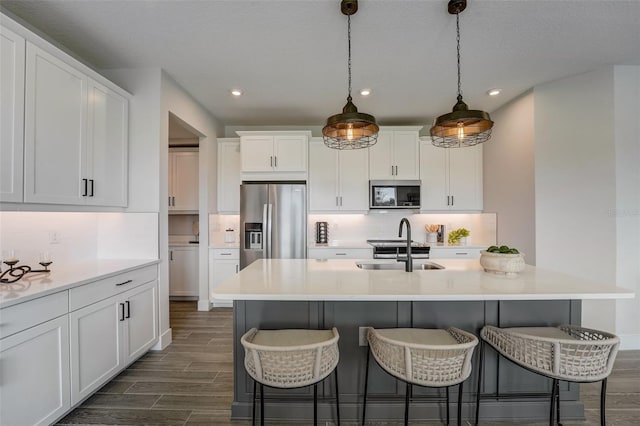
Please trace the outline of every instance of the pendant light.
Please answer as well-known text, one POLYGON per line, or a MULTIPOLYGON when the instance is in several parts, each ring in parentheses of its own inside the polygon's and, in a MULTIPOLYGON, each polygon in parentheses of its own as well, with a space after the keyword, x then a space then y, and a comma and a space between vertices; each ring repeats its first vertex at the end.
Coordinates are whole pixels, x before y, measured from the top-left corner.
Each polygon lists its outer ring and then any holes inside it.
POLYGON ((331 116, 327 119, 327 124, 322 130, 324 142, 327 147, 340 150, 349 149, 360 149, 369 147, 376 144, 379 128, 373 115, 358 112, 357 107, 352 103, 351 88, 351 16, 357 12, 358 6, 357 0, 341 0, 341 10, 344 15, 347 15, 348 33, 348 93, 347 102, 343 109, 342 113, 331 116))
POLYGON ((433 145, 446 148, 473 146, 486 141, 490 138, 493 124, 488 113, 480 110, 469 110, 467 104, 463 102, 461 86, 460 57, 460 37, 459 14, 466 8, 467 0, 450 0, 448 3, 448 13, 456 15, 457 43, 457 51, 458 89, 457 102, 454 106, 452 112, 440 116, 435 120, 430 132, 433 145))

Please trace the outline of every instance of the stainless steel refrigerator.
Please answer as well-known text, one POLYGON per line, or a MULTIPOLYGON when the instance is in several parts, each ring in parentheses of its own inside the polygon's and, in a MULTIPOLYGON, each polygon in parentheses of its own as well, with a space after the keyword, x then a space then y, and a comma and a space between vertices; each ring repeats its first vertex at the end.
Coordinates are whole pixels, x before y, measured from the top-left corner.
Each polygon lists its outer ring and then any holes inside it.
POLYGON ((265 258, 306 258, 307 250, 306 184, 302 183, 286 183, 243 183, 240 188, 240 226, 241 231, 240 254, 240 268, 242 269, 258 259, 265 258))

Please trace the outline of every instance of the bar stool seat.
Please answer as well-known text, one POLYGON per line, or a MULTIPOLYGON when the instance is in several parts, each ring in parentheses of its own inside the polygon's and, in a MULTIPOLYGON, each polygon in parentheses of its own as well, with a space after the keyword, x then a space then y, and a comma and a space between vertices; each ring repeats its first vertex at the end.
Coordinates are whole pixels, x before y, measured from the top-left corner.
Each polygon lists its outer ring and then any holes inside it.
MULTIPOLYGON (((412 384, 428 387, 447 387, 447 423, 449 422, 448 395, 448 386, 459 385, 458 408, 458 424, 461 424, 461 413, 462 383, 471 375, 471 360, 474 347, 478 344, 478 339, 472 334, 453 327, 445 330, 441 329, 423 329, 413 328, 379 329, 370 328, 368 332, 368 339, 370 351, 376 361, 386 372, 407 383, 405 398, 405 424, 408 424, 408 413, 409 397, 412 384)), ((363 410, 363 425, 366 417, 366 408, 369 356, 368 352, 367 361, 363 410)))
MULTIPOLYGON (((601 423, 605 422, 605 406, 606 380, 612 370, 619 344, 619 337, 606 332, 570 325, 563 325, 556 327, 528 327, 500 328, 486 325, 481 331, 481 338, 495 349, 498 353, 524 368, 553 379, 551 400, 550 425, 554 422, 553 405, 556 401, 557 415, 559 422, 559 380, 584 383, 602 381, 601 406, 601 423)), ((476 425, 479 406, 476 406, 476 425)), ((480 391, 477 396, 479 404, 480 391)))
POLYGON ((290 329, 276 330, 260 330, 253 328, 242 336, 241 342, 245 350, 244 366, 247 372, 254 380, 254 391, 252 420, 255 425, 256 382, 260 384, 261 411, 261 424, 264 424, 264 398, 263 385, 278 388, 297 388, 314 385, 314 424, 317 424, 317 384, 335 371, 336 400, 338 425, 340 424, 337 373, 336 367, 339 359, 338 345, 339 335, 336 328, 329 330, 290 329))

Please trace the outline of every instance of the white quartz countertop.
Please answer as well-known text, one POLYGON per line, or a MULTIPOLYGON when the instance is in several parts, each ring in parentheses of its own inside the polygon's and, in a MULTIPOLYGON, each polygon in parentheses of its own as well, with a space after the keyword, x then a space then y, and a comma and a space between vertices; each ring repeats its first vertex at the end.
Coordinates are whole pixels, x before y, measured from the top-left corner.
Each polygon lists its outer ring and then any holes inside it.
POLYGON ((109 259, 107 260, 97 260, 85 261, 77 264, 57 265, 55 263, 50 266, 51 272, 47 273, 34 273, 28 274, 15 283, 9 284, 0 284, 0 309, 16 304, 102 279, 142 267, 159 263, 158 259, 109 259))
POLYGON ((560 273, 546 270, 527 265, 525 270, 516 277, 509 277, 484 272, 477 259, 438 259, 432 262, 445 267, 445 269, 408 272, 401 270, 361 270, 356 265, 356 260, 274 259, 260 259, 224 282, 213 291, 215 299, 232 300, 245 300, 370 301, 397 301, 440 300, 445 301, 500 300, 544 300, 633 298, 635 294, 631 290, 594 282, 560 273))

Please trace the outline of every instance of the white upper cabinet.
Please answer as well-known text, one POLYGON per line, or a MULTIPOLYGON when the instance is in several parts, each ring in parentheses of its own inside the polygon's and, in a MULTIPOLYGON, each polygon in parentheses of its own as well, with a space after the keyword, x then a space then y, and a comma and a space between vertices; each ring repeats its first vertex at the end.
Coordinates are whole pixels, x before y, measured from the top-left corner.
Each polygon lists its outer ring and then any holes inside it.
POLYGON ((24 101, 25 41, 26 40, 3 26, 0 29, 0 201, 17 202, 23 202, 23 155, 24 101))
POLYGON ((0 42, 1 119, 0 201, 54 204, 126 207, 127 203, 128 143, 128 94, 81 63, 3 15, 0 42))
POLYGON ((382 127, 379 133, 377 143, 373 146, 369 148, 369 175, 371 180, 416 180, 420 178, 420 160, 419 156, 420 148, 420 144, 418 139, 420 127, 382 127))
POLYGON ((87 204, 111 206, 127 206, 127 165, 128 143, 128 101, 122 96, 93 80, 88 78, 88 124, 86 158, 86 165, 87 171, 85 176, 89 178, 89 195, 86 199, 87 204))
POLYGON ((356 150, 336 150, 326 147, 321 138, 313 138, 309 146, 309 211, 325 211, 364 212, 368 211, 368 188, 369 184, 368 171, 368 150, 364 149, 356 150))
POLYGON ((217 171, 218 185, 217 197, 218 203, 218 212, 228 214, 239 214, 240 204, 240 142, 239 138, 218 138, 218 167, 217 171))
POLYGON ((240 138, 241 175, 244 180, 295 179, 305 180, 307 175, 307 147, 310 135, 309 131, 271 132, 244 132, 237 132, 240 138))
POLYGON ((89 193, 88 178, 84 176, 86 167, 84 160, 86 145, 87 81, 85 75, 57 58, 27 41, 26 60, 26 100, 25 123, 25 191, 24 198, 26 202, 34 202, 64 204, 84 204, 84 199, 89 193))
POLYGON ((199 207, 199 155, 198 151, 192 148, 179 148, 170 150, 169 155, 169 211, 197 211, 199 207))
POLYGON ((472 147, 454 148, 441 148, 433 146, 429 141, 424 141, 421 148, 421 202, 423 211, 445 210, 468 211, 479 211, 483 210, 482 145, 472 147))

